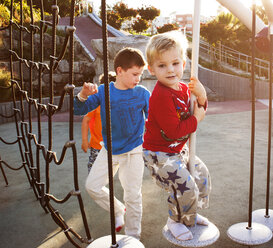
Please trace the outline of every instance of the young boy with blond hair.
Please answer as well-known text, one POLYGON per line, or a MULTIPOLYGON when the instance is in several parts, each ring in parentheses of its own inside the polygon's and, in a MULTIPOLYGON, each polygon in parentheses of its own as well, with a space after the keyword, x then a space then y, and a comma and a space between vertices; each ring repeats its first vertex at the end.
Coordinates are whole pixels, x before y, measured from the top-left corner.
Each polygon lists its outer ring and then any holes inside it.
POLYGON ((195 174, 191 175, 188 168, 189 153, 186 143, 190 134, 196 131, 198 123, 204 118, 207 105, 207 99, 206 92, 203 86, 197 78, 192 78, 189 84, 181 82, 186 61, 186 55, 187 43, 186 39, 182 33, 177 31, 173 31, 153 36, 150 40, 146 49, 148 68, 151 74, 156 76, 158 80, 150 98, 149 104, 148 119, 146 123, 146 131, 144 135, 143 154, 145 165, 150 171, 152 176, 156 181, 157 185, 167 190, 169 194, 167 201, 169 209, 168 214, 167 225, 170 231, 177 240, 188 240, 193 238, 192 234, 186 226, 192 226, 196 224, 204 225, 208 225, 209 221, 204 217, 197 213, 197 207, 204 208, 208 207, 208 197, 211 190, 210 176, 207 167, 197 156, 195 160, 195 174), (190 114, 190 95, 193 94, 197 97, 197 101, 195 102, 193 115, 190 114))
MULTIPOLYGON (((113 147, 112 151, 113 157, 113 174, 114 176, 119 168, 119 178, 124 191, 124 200, 125 204, 121 203, 118 199, 114 199, 116 227, 117 232, 121 229, 125 223, 125 234, 139 239, 141 232, 142 204, 142 195, 141 190, 144 167, 144 162, 142 156, 142 148, 144 128, 144 120, 148 113, 148 106, 150 93, 145 87, 138 85, 145 65, 145 60, 140 50, 131 48, 124 48, 115 56, 114 63, 114 67, 116 74, 116 82, 110 82, 109 87, 111 111, 112 143, 113 147), (124 220, 125 210, 126 212, 125 221, 124 220)), ((89 195, 103 208, 109 211, 110 206, 109 201, 109 189, 105 187, 108 183, 108 170, 107 147, 105 102, 104 85, 98 87, 94 84, 88 83, 84 83, 83 88, 74 100, 74 114, 83 115, 101 105, 102 134, 104 144, 94 163, 86 181, 86 189, 89 195)))

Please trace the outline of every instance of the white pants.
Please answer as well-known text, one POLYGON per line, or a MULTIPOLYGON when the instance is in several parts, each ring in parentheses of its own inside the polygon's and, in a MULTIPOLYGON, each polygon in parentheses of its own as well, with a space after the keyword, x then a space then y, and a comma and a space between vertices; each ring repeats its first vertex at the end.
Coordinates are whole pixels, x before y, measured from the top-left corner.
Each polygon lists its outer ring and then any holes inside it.
MULTIPOLYGON (((122 154, 112 156, 113 164, 113 177, 119 169, 119 179, 124 191, 124 199, 125 207, 118 199, 114 198, 115 216, 123 215, 126 207, 125 220, 125 234, 131 236, 138 238, 140 238, 141 229, 142 207, 142 195, 141 190, 144 167, 144 163, 142 155, 142 146, 140 145, 129 152, 122 154)), ((108 164, 107 151, 104 146, 103 146, 97 157, 87 178, 85 186, 88 193, 95 201, 99 205, 103 208, 108 211, 110 210, 109 197, 109 189, 105 187, 109 182, 108 177, 108 164)))

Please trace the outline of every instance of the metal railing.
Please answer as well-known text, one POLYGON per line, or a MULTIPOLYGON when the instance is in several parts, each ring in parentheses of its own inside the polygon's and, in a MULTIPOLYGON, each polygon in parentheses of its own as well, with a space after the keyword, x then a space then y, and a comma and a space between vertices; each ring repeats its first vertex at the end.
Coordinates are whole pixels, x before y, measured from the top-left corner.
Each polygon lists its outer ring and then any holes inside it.
MULTIPOLYGON (((240 52, 224 45, 220 45, 216 46, 211 45, 203 39, 201 37, 200 42, 200 55, 203 59, 205 57, 208 62, 212 64, 216 61, 217 62, 221 63, 222 66, 226 66, 239 73, 244 73, 250 76, 251 68, 251 56, 240 52)), ((270 64, 269 61, 257 58, 255 58, 255 66, 256 76, 260 78, 268 80, 269 78, 269 68, 270 64)), ((191 35, 186 35, 191 38, 191 35)))

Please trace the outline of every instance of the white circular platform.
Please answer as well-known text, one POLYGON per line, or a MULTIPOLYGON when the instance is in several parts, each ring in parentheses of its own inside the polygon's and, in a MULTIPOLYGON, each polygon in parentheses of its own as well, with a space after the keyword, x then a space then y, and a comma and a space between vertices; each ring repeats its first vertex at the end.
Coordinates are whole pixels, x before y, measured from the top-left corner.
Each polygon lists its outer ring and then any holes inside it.
POLYGON ((165 225, 162 231, 163 234, 166 239, 170 242, 178 246, 187 247, 202 247, 210 245, 217 241, 220 235, 218 228, 212 223, 210 221, 208 226, 198 225, 196 225, 192 227, 186 227, 192 232, 193 236, 193 239, 185 241, 177 240, 171 233, 167 226, 168 225, 165 225))
MULTIPOLYGON (((144 248, 144 246, 140 241, 133 237, 124 235, 116 235, 116 241, 118 245, 118 248, 144 248)), ((112 242, 112 236, 110 235, 108 235, 95 240, 91 244, 86 247, 88 248, 111 248, 112 242)))
POLYGON ((272 232, 273 230, 273 210, 268 209, 270 210, 268 212, 269 216, 267 217, 265 217, 266 211, 266 209, 260 209, 252 212, 252 218, 253 222, 259 223, 264 225, 268 227, 272 232))
POLYGON ((272 232, 269 228, 264 225, 257 223, 253 222, 251 226, 252 228, 251 229, 247 229, 248 226, 248 222, 244 222, 242 223, 234 224, 227 230, 227 234, 229 238, 238 243, 246 245, 258 245, 263 244, 271 240, 272 236, 272 232))

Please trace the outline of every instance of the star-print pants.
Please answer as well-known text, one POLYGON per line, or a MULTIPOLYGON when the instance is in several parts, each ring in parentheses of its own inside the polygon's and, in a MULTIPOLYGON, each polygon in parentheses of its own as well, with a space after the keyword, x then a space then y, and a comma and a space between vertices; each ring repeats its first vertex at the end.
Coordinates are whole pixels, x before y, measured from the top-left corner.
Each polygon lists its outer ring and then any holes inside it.
POLYGON ((169 214, 170 218, 177 222, 179 222, 189 226, 195 225, 196 221, 197 208, 207 208, 209 204, 209 194, 211 190, 211 182, 209 172, 205 164, 196 156, 194 175, 191 175, 187 167, 189 156, 188 148, 185 146, 180 154, 174 154, 162 152, 155 152, 143 149, 143 155, 145 166, 149 169, 152 176, 155 180, 157 185, 168 191, 169 195, 167 200, 169 209, 169 214))

